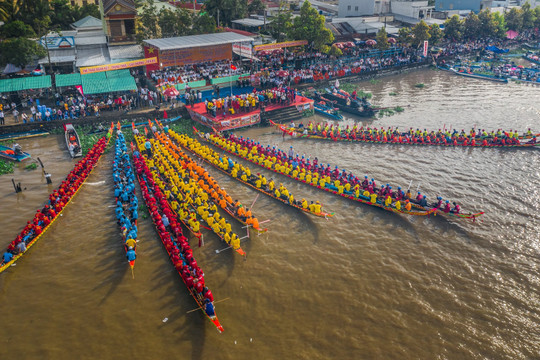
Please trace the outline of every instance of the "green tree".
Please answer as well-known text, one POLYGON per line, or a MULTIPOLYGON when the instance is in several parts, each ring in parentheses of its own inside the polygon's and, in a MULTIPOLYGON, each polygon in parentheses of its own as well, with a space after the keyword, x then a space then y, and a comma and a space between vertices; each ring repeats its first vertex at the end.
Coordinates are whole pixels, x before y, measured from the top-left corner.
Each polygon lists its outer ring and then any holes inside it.
POLYGON ((510 11, 505 12, 504 16, 508 29, 520 32, 523 26, 523 20, 521 12, 521 10, 517 8, 511 8, 510 11))
POLYGON ((435 45, 444 37, 444 33, 441 29, 438 24, 434 24, 430 26, 429 31, 430 37, 430 41, 432 45, 435 45))
POLYGON ((80 7, 80 17, 76 21, 81 19, 89 15, 99 19, 101 18, 101 14, 98 5, 94 4, 87 4, 80 7))
POLYGON ((388 36, 385 27, 383 27, 377 32, 376 37, 376 43, 377 41, 376 47, 380 50, 386 50, 390 47, 390 43, 388 41, 388 36))
POLYGON ((309 1, 304 1, 300 9, 300 13, 298 17, 294 18, 292 33, 295 40, 307 40, 315 49, 323 51, 329 51, 328 44, 334 42, 334 36, 330 30, 325 27, 325 17, 319 14, 317 10, 310 5, 309 1))
POLYGON ((1 27, 0 28, 0 38, 6 39, 20 37, 35 37, 36 35, 32 27, 19 20, 10 22, 1 27))
POLYGON ((336 46, 338 45, 334 44, 330 47, 329 54, 336 57, 340 57, 339 56, 343 55, 343 53, 341 49, 336 46))
POLYGON ((22 37, 17 37, 15 38, 7 39, 1 42, 0 43, 0 65, 4 66, 10 63, 16 66, 23 68, 28 64, 32 63, 36 57, 40 58, 46 55, 46 50, 35 41, 22 37))
POLYGON ((136 22, 136 37, 137 41, 141 42, 145 39, 150 39, 157 38, 161 37, 161 29, 159 25, 159 20, 157 14, 157 10, 154 4, 154 0, 150 0, 144 5, 143 10, 139 17, 139 21, 136 22))
POLYGON ((534 9, 535 15, 535 20, 534 27, 536 28, 540 28, 540 6, 538 6, 534 9))
POLYGON ((80 19, 75 19, 73 9, 67 0, 53 0, 50 4, 52 12, 50 16, 51 20, 51 25, 54 27, 58 27, 61 29, 69 29, 71 24, 80 19))
POLYGON ((204 5, 207 12, 213 17, 217 20, 219 26, 230 25, 232 20, 240 19, 245 17, 247 13, 248 5, 247 0, 207 0, 204 5))
POLYGON ((495 20, 491 13, 489 9, 486 9, 481 11, 478 15, 478 19, 480 23, 479 30, 479 34, 478 32, 479 37, 486 37, 491 36, 495 33, 496 29, 496 25, 495 20))
POLYGON ((463 34, 466 39, 476 39, 480 37, 480 33, 481 23, 479 18, 475 13, 471 11, 465 19, 463 24, 464 30, 463 34))
POLYGON ((446 20, 444 24, 444 35, 446 39, 454 41, 460 41, 463 36, 463 23, 460 19, 458 15, 453 15, 451 18, 446 20))
POLYGON ((247 10, 248 13, 251 14, 263 14, 266 9, 266 5, 260 0, 252 0, 249 4, 247 10))
POLYGON ((535 24, 536 18, 536 14, 534 10, 530 8, 532 7, 528 1, 526 3, 521 6, 522 24, 522 30, 526 30, 533 29, 535 24))
POLYGON ((412 44, 413 46, 418 47, 422 45, 424 41, 425 41, 430 39, 429 26, 422 20, 412 28, 412 36, 413 34, 412 44))
POLYGON ((411 28, 407 27, 403 27, 398 30, 398 37, 397 39, 399 43, 405 45, 409 45, 412 41, 412 35, 411 28))
POLYGON ((192 32, 195 34, 203 34, 212 33, 216 32, 216 23, 214 18, 205 12, 204 14, 201 14, 194 19, 193 24, 193 28, 192 32))
POLYGON ((494 36, 498 38, 502 39, 506 37, 507 28, 506 26, 506 22, 503 14, 497 12, 491 14, 495 27, 493 33, 494 36))
POLYGON ((287 39, 289 35, 292 31, 292 12, 287 8, 286 3, 282 2, 280 6, 279 10, 277 14, 269 25, 270 34, 278 41, 276 42, 281 42, 287 39))
POLYGON ((174 11, 167 9, 162 9, 158 16, 158 23, 161 29, 162 36, 166 37, 181 36, 188 35, 191 31, 191 29, 193 22, 191 14, 187 9, 182 8, 178 8, 174 11))
POLYGON ((7 23, 11 21, 19 20, 22 14, 23 6, 23 0, 2 0, 0 3, 0 21, 7 23))

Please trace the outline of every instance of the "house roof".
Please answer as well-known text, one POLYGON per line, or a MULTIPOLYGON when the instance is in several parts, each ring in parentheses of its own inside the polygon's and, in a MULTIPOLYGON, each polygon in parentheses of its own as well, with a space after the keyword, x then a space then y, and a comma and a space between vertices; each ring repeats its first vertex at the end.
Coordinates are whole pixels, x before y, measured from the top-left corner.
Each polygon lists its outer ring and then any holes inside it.
POLYGON ((88 28, 102 28, 102 21, 90 15, 89 15, 84 18, 79 20, 78 21, 71 24, 72 27, 77 29, 88 28))
POLYGON ((135 4, 133 0, 102 0, 103 4, 104 13, 108 13, 114 6, 118 4, 127 8, 133 10, 133 12, 136 12, 136 9, 135 4))
POLYGON ((218 33, 188 36, 158 39, 144 40, 145 44, 156 48, 161 51, 187 48, 209 46, 239 42, 253 41, 253 38, 231 32, 221 32, 223 33, 218 33))

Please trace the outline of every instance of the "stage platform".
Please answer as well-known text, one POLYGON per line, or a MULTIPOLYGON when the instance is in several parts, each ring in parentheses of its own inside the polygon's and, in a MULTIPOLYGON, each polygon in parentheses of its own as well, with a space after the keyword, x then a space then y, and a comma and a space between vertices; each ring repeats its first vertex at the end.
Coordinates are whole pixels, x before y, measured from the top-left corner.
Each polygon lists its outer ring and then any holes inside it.
MULTIPOLYGON (((223 112, 217 113, 215 117, 206 112, 205 103, 204 102, 186 106, 186 107, 192 119, 206 126, 211 127, 218 131, 222 131, 251 126, 260 123, 261 119, 261 113, 260 108, 254 110, 250 112, 239 112, 233 115, 223 115, 223 112)), ((271 104, 266 105, 264 110, 267 112, 281 109, 296 108, 300 114, 307 110, 313 110, 314 101, 299 95, 296 95, 295 101, 287 105, 271 104)))

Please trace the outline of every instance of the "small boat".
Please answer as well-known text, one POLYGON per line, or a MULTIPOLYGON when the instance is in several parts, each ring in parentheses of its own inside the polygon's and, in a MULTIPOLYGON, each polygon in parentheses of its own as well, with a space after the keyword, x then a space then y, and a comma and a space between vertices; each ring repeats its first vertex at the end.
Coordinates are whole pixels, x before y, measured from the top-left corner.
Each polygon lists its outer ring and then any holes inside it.
POLYGON ((20 145, 17 147, 18 144, 14 144, 16 145, 15 149, 11 147, 0 145, 0 157, 1 157, 14 161, 20 162, 31 157, 30 153, 25 152, 24 153, 20 147, 20 145))
POLYGON ((5 140, 15 140, 40 136, 44 136, 49 135, 49 132, 40 130, 33 130, 29 131, 23 132, 4 134, 0 135, 0 141, 5 140))
POLYGON ((71 123, 66 123, 68 124, 64 124, 65 136, 66 145, 71 156, 73 158, 82 156, 82 150, 80 140, 78 135, 75 129, 71 123))
POLYGON ((505 77, 498 77, 495 75, 482 74, 471 72, 467 72, 454 69, 451 69, 454 73, 455 74, 460 76, 490 81, 504 83, 508 83, 508 79, 505 77))
POLYGON ((343 120, 343 116, 339 113, 338 109, 327 106, 326 103, 320 102, 315 102, 314 105, 315 112, 322 114, 324 116, 337 120, 343 120))
POLYGON ((316 91, 314 94, 314 99, 317 101, 323 101, 328 104, 332 104, 341 110, 361 117, 373 117, 377 110, 373 109, 371 105, 368 101, 363 99, 359 100, 352 98, 349 94, 342 90, 337 91, 339 92, 333 93, 330 89, 326 89, 326 94, 321 94, 316 91))

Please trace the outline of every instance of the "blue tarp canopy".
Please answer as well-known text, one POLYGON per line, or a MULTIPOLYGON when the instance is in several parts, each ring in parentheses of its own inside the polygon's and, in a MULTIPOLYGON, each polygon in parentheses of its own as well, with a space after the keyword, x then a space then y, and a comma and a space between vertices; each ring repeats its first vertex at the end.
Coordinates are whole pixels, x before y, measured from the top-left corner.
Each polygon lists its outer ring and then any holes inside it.
POLYGON ((491 51, 498 54, 502 53, 506 53, 510 50, 506 49, 501 49, 495 46, 489 46, 485 48, 487 49, 485 50, 491 51))

